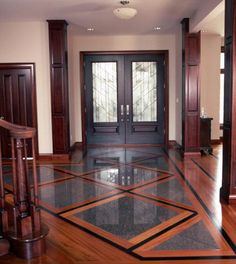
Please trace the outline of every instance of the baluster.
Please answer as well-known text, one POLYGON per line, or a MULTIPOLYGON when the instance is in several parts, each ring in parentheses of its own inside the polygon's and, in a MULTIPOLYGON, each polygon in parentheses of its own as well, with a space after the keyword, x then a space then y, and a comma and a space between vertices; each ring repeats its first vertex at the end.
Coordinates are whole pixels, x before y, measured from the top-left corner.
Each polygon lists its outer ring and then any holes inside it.
MULTIPOLYGON (((25 127, 12 124, 6 121, 0 120, 0 126, 9 130, 11 138, 12 161, 13 183, 13 204, 13 222, 14 220, 13 228, 6 228, 7 233, 11 246, 11 250, 17 255, 27 259, 42 255, 45 251, 45 238, 48 232, 48 229, 45 225, 41 224, 40 214, 40 210, 38 206, 38 189, 36 165, 35 152, 35 141, 36 130, 33 128, 25 127), (31 193, 31 188, 29 178, 29 173, 27 157, 27 149, 26 140, 32 140, 32 153, 33 157, 32 166, 33 181, 32 196, 31 193)), ((3 174, 0 169, 0 182, 1 186, 0 191, 1 198, 0 203, 0 211, 4 206, 4 197, 3 174)), ((0 239, 0 256, 1 254, 1 250, 2 242, 0 239)), ((2 160, 0 166, 2 169, 2 160)), ((1 161, 1 154, 0 159, 1 161)))
POLYGON ((28 190, 26 182, 26 175, 24 163, 23 158, 23 144, 21 139, 17 138, 16 141, 16 163, 17 181, 18 185, 17 198, 17 206, 16 204, 19 214, 19 215, 17 219, 17 233, 19 233, 19 235, 25 236, 32 233, 32 223, 29 212, 29 208, 30 206, 28 202, 28 190))
POLYGON ((29 169, 27 157, 28 157, 27 152, 27 146, 26 139, 24 139, 23 142, 24 147, 24 151, 23 158, 24 156, 25 175, 26 183, 27 191, 27 195, 28 197, 27 198, 29 206, 31 203, 31 189, 30 182, 29 173, 29 169))
POLYGON ((12 174, 13 180, 12 178, 13 184, 13 199, 14 205, 13 210, 13 214, 14 230, 17 235, 17 221, 16 221, 18 217, 19 213, 16 206, 17 204, 17 183, 16 168, 16 164, 15 147, 15 141, 13 137, 11 137, 11 143, 12 161, 12 174))
POLYGON ((33 166, 33 199, 34 205, 32 209, 33 209, 33 223, 35 231, 39 231, 40 229, 40 211, 38 205, 38 181, 37 177, 36 162, 35 148, 35 144, 34 137, 32 139, 32 146, 33 166))
POLYGON ((5 194, 4 185, 3 174, 2 167, 3 169, 2 162, 2 158, 1 143, 1 139, 0 141, 0 210, 1 218, 0 220, 1 232, 3 235, 7 232, 8 228, 8 218, 7 211, 5 209, 5 194))
MULTIPOLYGON (((0 225, 1 229, 0 231, 2 236, 4 236, 8 230, 8 215, 6 210, 5 209, 5 192, 4 187, 3 172, 2 167, 3 169, 2 159, 1 140, 0 141, 0 225)), ((9 253, 9 242, 5 239, 1 239, 0 237, 0 257, 9 253)))

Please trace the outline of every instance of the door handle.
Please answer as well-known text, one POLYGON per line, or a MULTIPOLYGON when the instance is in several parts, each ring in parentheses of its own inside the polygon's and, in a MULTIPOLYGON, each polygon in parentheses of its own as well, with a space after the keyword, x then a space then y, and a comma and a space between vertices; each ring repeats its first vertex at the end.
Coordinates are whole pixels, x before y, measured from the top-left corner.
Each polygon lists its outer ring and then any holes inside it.
POLYGON ((124 114, 124 105, 121 105, 121 116, 125 115, 124 114))
POLYGON ((126 121, 129 122, 130 121, 129 117, 130 113, 130 109, 129 105, 126 105, 126 121))
POLYGON ((129 111, 130 110, 129 105, 126 105, 126 115, 129 115, 130 114, 129 111))
POLYGON ((124 122, 124 105, 121 105, 121 110, 120 108, 121 112, 120 110, 121 114, 120 113, 121 116, 121 122, 124 122))

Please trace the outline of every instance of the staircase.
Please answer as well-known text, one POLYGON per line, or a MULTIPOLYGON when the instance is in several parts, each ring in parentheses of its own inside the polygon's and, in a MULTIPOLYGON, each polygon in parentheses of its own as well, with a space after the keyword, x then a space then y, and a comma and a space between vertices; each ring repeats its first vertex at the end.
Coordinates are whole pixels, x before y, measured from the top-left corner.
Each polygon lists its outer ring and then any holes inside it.
POLYGON ((36 168, 35 141, 36 129, 28 127, 16 125, 0 119, 0 128, 8 130, 11 138, 11 148, 13 195, 13 202, 6 201, 4 186, 1 142, 0 143, 0 237, 0 256, 7 254, 9 250, 18 256, 23 258, 28 259, 44 254, 46 248, 45 243, 45 238, 48 232, 48 228, 43 224, 41 223, 40 210, 38 204, 38 186, 36 168), (31 146, 30 154, 32 152, 33 160, 30 165, 32 172, 33 186, 30 186, 29 171, 29 166, 27 158, 29 150, 27 150, 28 146, 31 146))

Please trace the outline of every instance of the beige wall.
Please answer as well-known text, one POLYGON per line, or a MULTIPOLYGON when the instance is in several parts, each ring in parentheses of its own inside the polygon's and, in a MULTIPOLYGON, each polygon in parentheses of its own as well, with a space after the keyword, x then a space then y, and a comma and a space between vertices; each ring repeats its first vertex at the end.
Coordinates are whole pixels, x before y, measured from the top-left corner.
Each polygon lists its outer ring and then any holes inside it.
POLYGON ((181 26, 179 26, 179 30, 176 33, 176 103, 176 142, 181 145, 182 145, 182 30, 181 26))
POLYGON ((200 67, 201 89, 201 109, 204 108, 206 115, 213 118, 212 122, 212 126, 211 139, 219 139, 220 135, 219 122, 219 106, 220 84, 220 62, 221 40, 221 35, 213 35, 201 34, 201 63, 200 67))
MULTIPOLYGON (((81 123, 80 96, 79 55, 80 51, 125 50, 169 50, 169 140, 175 140, 176 136, 176 109, 176 77, 176 58, 175 54, 176 50, 175 39, 175 35, 139 36, 77 36, 72 34, 69 27, 68 37, 69 59, 69 86, 70 108, 71 144, 77 141, 81 141, 81 123)), ((37 111, 38 119, 39 149, 39 153, 52 153, 52 139, 51 116, 50 85, 49 62, 48 35, 47 22, 36 22, 24 22, 0 23, 0 41, 1 45, 0 52, 0 62, 34 62, 36 66, 37 111)))
POLYGON ((0 63, 15 62, 34 62, 36 65, 36 78, 37 100, 38 121, 39 153, 52 153, 51 119, 50 90, 49 60, 48 36, 47 23, 45 22, 26 22, 4 23, 0 22, 0 63))
POLYGON ((176 82, 176 73, 175 42, 175 35, 140 36, 76 36, 69 32, 69 62, 70 96, 71 132, 71 142, 81 141, 81 121, 80 98, 80 79, 79 72, 80 62, 79 55, 80 51, 112 51, 135 50, 169 50, 169 140, 175 140, 175 127, 176 113, 175 104, 176 82))

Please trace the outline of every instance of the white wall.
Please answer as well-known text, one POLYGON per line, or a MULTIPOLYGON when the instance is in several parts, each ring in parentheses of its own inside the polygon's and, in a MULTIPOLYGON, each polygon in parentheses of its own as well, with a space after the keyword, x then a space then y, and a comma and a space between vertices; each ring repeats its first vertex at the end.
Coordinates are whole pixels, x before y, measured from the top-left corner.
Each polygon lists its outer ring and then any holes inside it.
POLYGON ((220 84, 220 62, 221 40, 221 35, 215 35, 201 34, 201 63, 200 67, 201 89, 201 109, 204 108, 206 115, 213 118, 212 123, 211 139, 219 139, 220 135, 219 120, 219 106, 220 84))
POLYGON ((80 92, 80 77, 79 75, 80 59, 79 55, 81 51, 113 51, 136 50, 169 50, 169 140, 175 140, 175 127, 176 121, 175 110, 176 78, 175 35, 139 36, 76 36, 69 32, 69 76, 70 84, 69 82, 70 96, 70 110, 71 132, 71 142, 82 141, 81 126, 80 92))
POLYGON ((52 153, 51 113, 50 86, 49 61, 48 35, 47 24, 46 22, 27 22, 5 23, 0 22, 0 63, 19 62, 34 62, 36 65, 36 78, 37 100, 37 108, 39 149, 39 153, 52 153))

